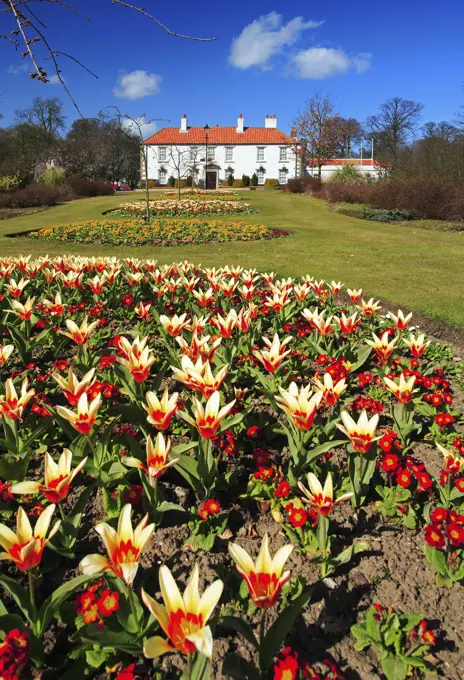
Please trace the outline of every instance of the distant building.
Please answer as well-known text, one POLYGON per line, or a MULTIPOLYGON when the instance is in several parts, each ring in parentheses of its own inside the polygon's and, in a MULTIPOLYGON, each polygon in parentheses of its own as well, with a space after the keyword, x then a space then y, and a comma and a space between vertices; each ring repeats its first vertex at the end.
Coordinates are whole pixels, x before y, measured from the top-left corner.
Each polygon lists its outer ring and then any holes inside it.
MULTIPOLYGON (((299 174, 298 160, 294 148, 295 143, 293 139, 278 129, 276 116, 266 116, 264 127, 245 127, 243 115, 238 116, 237 125, 233 127, 215 126, 206 131, 203 127, 189 127, 185 113, 179 127, 163 128, 144 141, 144 150, 147 155, 148 179, 154 180, 160 185, 166 185, 170 176, 178 177, 178 168, 181 168, 180 176, 185 179, 189 174, 196 183, 211 189, 218 188, 220 180, 226 180, 231 174, 236 179, 241 179, 243 174, 250 177, 256 172, 259 185, 264 185, 266 179, 274 179, 283 185, 290 179, 299 174)), ((142 181, 146 179, 144 163, 142 163, 141 174, 142 181)))
MULTIPOLYGON (((377 161, 371 158, 364 159, 347 158, 349 159, 331 159, 326 161, 321 169, 321 178, 324 180, 330 179, 337 171, 341 170, 347 165, 354 165, 362 173, 377 178, 389 171, 391 165, 377 161)), ((305 162, 306 168, 306 174, 312 176, 318 176, 318 162, 310 159, 305 162)))

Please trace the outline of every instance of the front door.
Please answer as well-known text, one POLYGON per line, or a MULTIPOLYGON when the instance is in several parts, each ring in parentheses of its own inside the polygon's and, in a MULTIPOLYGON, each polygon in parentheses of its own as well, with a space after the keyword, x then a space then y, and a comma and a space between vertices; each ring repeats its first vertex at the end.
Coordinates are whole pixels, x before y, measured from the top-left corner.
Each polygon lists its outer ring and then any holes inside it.
POLYGON ((206 176, 206 189, 215 189, 217 188, 216 184, 217 172, 215 171, 207 171, 206 176))

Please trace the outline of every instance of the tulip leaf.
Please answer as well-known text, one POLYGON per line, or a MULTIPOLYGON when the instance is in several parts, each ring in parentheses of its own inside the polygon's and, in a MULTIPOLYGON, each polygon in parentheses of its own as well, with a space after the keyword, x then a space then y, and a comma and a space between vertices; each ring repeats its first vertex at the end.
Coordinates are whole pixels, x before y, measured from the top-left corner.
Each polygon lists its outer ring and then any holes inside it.
POLYGON ((186 672, 181 676, 181 680, 210 680, 211 676, 211 667, 210 660, 202 654, 197 654, 196 660, 193 664, 190 676, 187 678, 186 672))
POLYGON ((71 594, 80 587, 87 583, 92 578, 86 575, 82 575, 76 577, 65 583, 54 591, 45 601, 40 609, 38 617, 39 627, 39 635, 43 636, 53 618, 58 611, 60 607, 71 594))
POLYGON ((368 358, 371 353, 372 349, 370 346, 366 346, 360 348, 357 353, 357 359, 355 363, 351 367, 351 372, 355 373, 354 372, 361 368, 368 358))
POLYGON ((192 442, 188 442, 181 444, 179 444, 175 446, 171 449, 171 453, 170 458, 174 458, 176 456, 192 449, 198 446, 198 442, 190 441, 192 442))
POLYGON ((314 589, 310 588, 304 591, 293 603, 285 608, 272 625, 268 631, 260 647, 260 666, 262 670, 268 669, 272 663, 275 655, 282 645, 285 639, 293 627, 295 621, 302 610, 310 600, 314 589))
POLYGON ((251 663, 236 654, 231 654, 225 658, 222 668, 222 673, 224 676, 228 676, 236 680, 261 680, 261 675, 256 667, 251 663))
POLYGON ((31 602, 29 595, 25 589, 15 580, 5 575, 0 575, 0 586, 3 586, 10 594, 24 615, 34 628, 37 620, 37 610, 31 602))
POLYGON ((231 616, 226 616, 222 617, 219 617, 217 623, 221 627, 232 630, 239 633, 249 642, 257 649, 259 645, 257 640, 250 625, 242 619, 237 617, 231 616))
POLYGON ((245 414, 243 413, 238 413, 231 418, 227 420, 224 421, 222 425, 219 429, 219 434, 229 429, 243 420, 245 414))

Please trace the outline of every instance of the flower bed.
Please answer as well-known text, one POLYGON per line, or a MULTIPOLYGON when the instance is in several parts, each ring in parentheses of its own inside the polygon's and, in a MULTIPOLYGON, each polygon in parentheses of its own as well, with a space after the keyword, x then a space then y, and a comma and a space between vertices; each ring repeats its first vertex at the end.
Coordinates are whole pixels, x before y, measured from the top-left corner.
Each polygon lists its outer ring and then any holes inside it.
MULTIPOLYGON (((194 190, 181 191, 181 200, 211 200, 211 198, 220 198, 229 201, 236 201, 240 200, 240 193, 232 190, 212 190, 192 189, 194 190)), ((178 190, 172 191, 167 191, 160 194, 160 198, 178 198, 178 190)), ((155 201, 157 198, 156 193, 154 197, 155 201)))
MULTIPOLYGON (((254 209, 248 204, 234 201, 214 200, 188 200, 160 200, 150 201, 150 211, 153 216, 158 217, 216 215, 227 215, 250 214, 256 213, 259 211, 254 209)), ((143 217, 146 212, 146 204, 142 201, 126 203, 120 205, 119 209, 112 211, 107 214, 123 216, 134 216, 143 217)))
POLYGON ((256 224, 248 224, 244 222, 227 223, 211 220, 185 220, 179 219, 169 220, 161 219, 148 225, 141 220, 129 220, 109 221, 101 220, 57 226, 29 233, 27 237, 42 240, 50 240, 69 241, 77 243, 90 243, 102 245, 148 245, 159 246, 196 245, 212 242, 244 241, 276 238, 289 235, 287 231, 256 224))
POLYGON ((452 388, 458 367, 448 348, 426 339, 401 312, 384 316, 379 304, 336 282, 284 279, 235 267, 203 269, 187 262, 158 267, 155 260, 65 257, 0 259, 0 428, 0 542, 2 549, 0 632, 0 672, 7 677, 31 677, 36 666, 45 677, 174 678, 219 678, 343 678, 345 671, 363 678, 404 678, 436 670, 441 677, 459 678, 464 658, 460 637, 462 610, 459 584, 464 580, 464 438, 462 434, 461 394, 452 388))

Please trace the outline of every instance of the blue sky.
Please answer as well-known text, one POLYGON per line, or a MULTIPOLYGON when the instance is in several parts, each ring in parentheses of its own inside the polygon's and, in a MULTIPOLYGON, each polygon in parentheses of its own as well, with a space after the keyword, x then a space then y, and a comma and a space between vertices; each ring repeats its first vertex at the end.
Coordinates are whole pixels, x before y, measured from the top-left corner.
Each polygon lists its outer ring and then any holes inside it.
MULTIPOLYGON (((173 30, 199 36, 215 36, 218 40, 208 43, 188 41, 168 36, 152 22, 121 6, 112 6, 110 0, 78 0, 78 9, 93 19, 89 23, 59 7, 35 6, 48 28, 48 36, 54 48, 74 55, 100 76, 97 81, 71 62, 62 60, 64 76, 84 115, 91 116, 104 106, 115 104, 130 115, 170 119, 175 126, 184 112, 192 125, 234 125, 238 114, 243 113, 246 125, 263 125, 265 114, 277 114, 279 128, 287 132, 295 115, 317 88, 331 94, 341 114, 363 120, 388 98, 398 96, 418 100, 425 105, 423 120, 452 120, 464 100, 463 42, 464 3, 460 0, 448 0, 438 5, 430 0, 392 0, 388 3, 377 3, 370 0, 336 0, 324 4, 292 1, 270 4, 262 0, 223 2, 205 0, 201 3, 184 2, 173 4, 144 0, 143 5, 173 30)), ((29 105, 34 96, 58 96, 63 100, 69 125, 77 114, 59 85, 35 83, 21 68, 20 56, 4 41, 0 41, 0 112, 4 114, 3 124, 13 123, 15 110, 29 105)))

